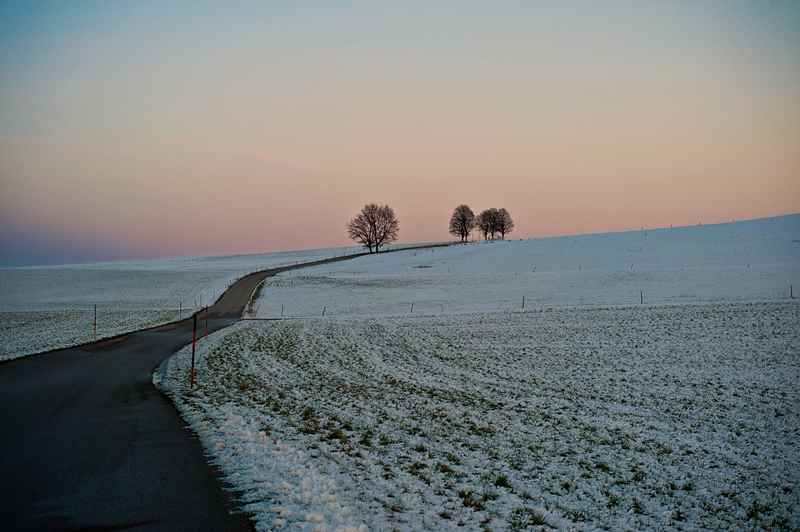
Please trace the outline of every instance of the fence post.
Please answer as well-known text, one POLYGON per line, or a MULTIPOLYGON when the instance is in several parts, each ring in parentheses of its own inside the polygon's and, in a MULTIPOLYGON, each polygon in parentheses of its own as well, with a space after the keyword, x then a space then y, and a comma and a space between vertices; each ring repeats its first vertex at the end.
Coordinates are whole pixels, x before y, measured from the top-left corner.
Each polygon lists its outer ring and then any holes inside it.
POLYGON ((197 315, 195 312, 193 323, 193 331, 192 354, 192 360, 190 376, 190 388, 193 388, 194 377, 195 357, 196 334, 197 322, 197 315))

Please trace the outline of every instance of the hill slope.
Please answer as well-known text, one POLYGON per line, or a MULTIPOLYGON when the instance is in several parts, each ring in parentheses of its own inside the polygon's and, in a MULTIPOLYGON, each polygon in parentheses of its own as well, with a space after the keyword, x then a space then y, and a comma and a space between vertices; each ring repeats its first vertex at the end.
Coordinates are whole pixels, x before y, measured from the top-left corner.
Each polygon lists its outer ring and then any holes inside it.
POLYGON ((320 315, 325 307, 326 316, 385 316, 409 314, 414 303, 414 313, 445 313, 521 309, 523 296, 527 308, 579 306, 615 306, 637 304, 673 304, 716 301, 772 301, 790 298, 790 286, 800 287, 800 214, 775 218, 723 224, 518 241, 481 242, 436 249, 371 256, 333 267, 313 268, 272 278, 256 304, 259 317, 320 315))

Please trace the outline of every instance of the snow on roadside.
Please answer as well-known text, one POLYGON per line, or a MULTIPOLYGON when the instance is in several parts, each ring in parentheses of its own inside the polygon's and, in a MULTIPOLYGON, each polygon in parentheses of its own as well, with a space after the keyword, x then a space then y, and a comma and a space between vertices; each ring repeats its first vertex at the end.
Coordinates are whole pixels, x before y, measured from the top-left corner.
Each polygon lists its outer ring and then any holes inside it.
POLYGON ((245 492, 244 507, 256 516, 258 530, 519 530, 528 528, 590 530, 748 530, 758 528, 789 530, 800 528, 800 395, 796 383, 800 381, 800 307, 794 302, 561 309, 359 319, 337 318, 243 322, 203 340, 198 347, 195 389, 188 389, 189 349, 184 349, 162 366, 154 380, 169 394, 232 484, 245 492))
MULTIPOLYGON (((0 338, 2 345, 0 352, 0 360, 15 358, 19 356, 91 342, 95 337, 93 328, 94 314, 93 310, 67 310, 12 311, 0 313, 0 338)), ((154 310, 150 309, 132 310, 109 310, 103 309, 100 313, 97 339, 106 338, 133 331, 143 329, 178 320, 180 315, 178 310, 154 310)))

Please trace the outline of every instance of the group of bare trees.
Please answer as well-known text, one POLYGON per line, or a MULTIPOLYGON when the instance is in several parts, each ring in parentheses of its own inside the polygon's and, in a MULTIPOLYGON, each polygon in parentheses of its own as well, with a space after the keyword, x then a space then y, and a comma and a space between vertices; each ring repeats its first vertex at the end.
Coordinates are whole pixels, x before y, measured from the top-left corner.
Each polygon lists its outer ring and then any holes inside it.
POLYGON ((512 232, 514 227, 514 223, 508 211, 504 208, 490 208, 483 211, 476 216, 468 205, 462 204, 455 208, 450 220, 449 232, 455 236, 460 237, 462 241, 466 241, 471 231, 476 228, 483 235, 485 240, 490 237, 493 241, 498 233, 503 240, 506 234, 512 232))
MULTIPOLYGON (((352 240, 368 248, 370 253, 379 251, 379 246, 389 244, 397 240, 399 229, 399 223, 392 208, 386 205, 371 203, 364 206, 359 214, 352 220, 346 223, 348 234, 352 240)), ((488 208, 476 216, 468 205, 462 204, 455 208, 450 220, 449 232, 463 241, 467 240, 471 231, 477 228, 483 235, 485 240, 494 238, 499 234, 502 239, 514 229, 514 223, 506 208, 488 208)))

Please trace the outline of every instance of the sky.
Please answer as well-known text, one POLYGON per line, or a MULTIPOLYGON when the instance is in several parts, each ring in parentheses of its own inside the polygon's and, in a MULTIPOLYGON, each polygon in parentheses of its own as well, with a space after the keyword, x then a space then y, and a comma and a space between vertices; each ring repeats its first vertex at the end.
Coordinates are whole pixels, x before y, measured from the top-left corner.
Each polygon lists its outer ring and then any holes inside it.
POLYGON ((390 204, 400 221, 399 243, 446 241, 452 209, 464 202, 476 212, 490 207, 507 208, 517 226, 508 238, 530 238, 718 222, 800 213, 800 1, 762 1, 312 2, 76 1, 0 2, 0 267, 261 252, 350 245, 344 224, 369 202, 390 204))

